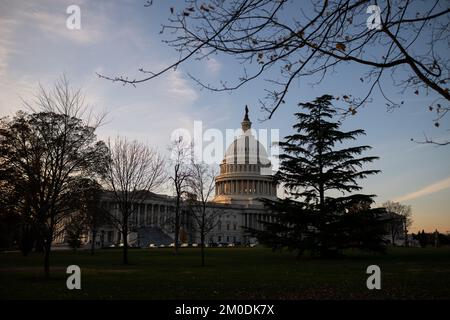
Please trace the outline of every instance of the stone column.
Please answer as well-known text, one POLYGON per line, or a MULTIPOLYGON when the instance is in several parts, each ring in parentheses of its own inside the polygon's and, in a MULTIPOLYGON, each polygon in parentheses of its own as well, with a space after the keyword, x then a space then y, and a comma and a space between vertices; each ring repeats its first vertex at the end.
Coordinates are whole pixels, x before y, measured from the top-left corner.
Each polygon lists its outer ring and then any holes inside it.
POLYGON ((156 226, 159 227, 160 223, 160 206, 159 204, 155 204, 155 212, 156 226))
POLYGON ((154 222, 154 218, 153 213, 154 215, 153 205, 154 204, 150 203, 150 210, 151 208, 150 215, 150 226, 153 226, 154 222))
POLYGON ((145 221, 144 222, 144 226, 147 226, 148 224, 148 204, 144 204, 144 217, 145 221))
MULTIPOLYGON (((167 204, 165 207, 166 210, 165 217, 166 220, 169 219, 170 211, 169 212, 169 207, 167 204)), ((170 226, 166 225, 165 228, 166 230, 168 230, 167 228, 170 226)))

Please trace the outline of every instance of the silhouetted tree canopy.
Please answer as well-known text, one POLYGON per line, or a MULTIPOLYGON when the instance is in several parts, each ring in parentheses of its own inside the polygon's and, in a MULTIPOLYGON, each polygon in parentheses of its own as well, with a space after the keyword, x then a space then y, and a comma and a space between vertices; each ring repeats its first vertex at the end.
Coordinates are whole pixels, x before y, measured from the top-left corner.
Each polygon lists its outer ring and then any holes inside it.
POLYGON ((368 145, 339 148, 341 144, 354 140, 365 132, 361 129, 344 132, 340 130, 341 123, 331 121, 336 112, 331 103, 333 98, 327 94, 311 102, 298 104, 302 111, 296 113, 297 122, 294 126, 295 133, 286 137, 280 144, 284 153, 280 155, 280 169, 276 176, 289 198, 281 200, 263 200, 272 213, 273 222, 262 222, 266 229, 262 231, 249 229, 250 233, 256 236, 259 241, 276 249, 286 247, 301 254, 306 251, 324 256, 336 254, 347 248, 354 248, 383 251, 385 247, 384 236, 384 223, 382 219, 383 209, 370 209, 374 196, 358 193, 362 188, 357 181, 379 172, 379 170, 365 170, 361 167, 379 158, 372 156, 360 156, 364 152, 371 149, 368 145))
POLYGON ((21 216, 24 225, 30 226, 30 233, 36 233, 45 253, 45 273, 49 277, 49 257, 52 242, 60 231, 61 223, 66 216, 73 211, 68 195, 72 190, 74 179, 85 177, 95 178, 105 173, 108 152, 105 143, 96 139, 95 131, 100 122, 88 123, 80 117, 86 109, 80 92, 70 90, 67 79, 63 78, 55 84, 54 90, 47 91, 42 87, 33 106, 36 110, 32 113, 19 112, 11 119, 3 119, 0 125, 0 162, 2 166, 2 179, 0 186, 14 199, 10 203, 15 213, 21 216))

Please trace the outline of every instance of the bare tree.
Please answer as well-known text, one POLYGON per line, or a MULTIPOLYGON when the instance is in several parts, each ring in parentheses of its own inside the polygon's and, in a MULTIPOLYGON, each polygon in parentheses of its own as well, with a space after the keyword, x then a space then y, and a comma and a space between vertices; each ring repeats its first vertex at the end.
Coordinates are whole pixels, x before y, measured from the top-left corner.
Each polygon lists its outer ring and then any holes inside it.
POLYGON ((191 172, 189 167, 191 154, 192 150, 192 146, 183 140, 182 136, 181 136, 171 142, 173 143, 169 147, 169 151, 171 152, 170 171, 170 179, 174 191, 176 203, 175 207, 174 228, 174 249, 176 254, 178 253, 179 243, 180 221, 183 197, 185 196, 191 172))
POLYGON ((96 129, 102 125, 105 121, 107 114, 105 111, 99 112, 94 112, 94 108, 87 103, 85 99, 85 96, 80 88, 76 89, 72 88, 69 81, 65 75, 62 75, 57 81, 52 90, 46 90, 40 83, 38 92, 35 96, 34 100, 30 101, 23 101, 25 108, 33 113, 44 112, 58 114, 80 119, 88 126, 96 129))
POLYGON ((90 107, 86 105, 80 91, 71 89, 66 78, 62 77, 55 85, 52 90, 47 90, 41 86, 34 102, 25 102, 25 106, 32 110, 31 115, 20 111, 12 120, 4 122, 0 134, 0 154, 2 166, 11 169, 15 193, 20 199, 16 204, 16 208, 24 220, 29 221, 37 231, 39 236, 38 240, 44 251, 44 269, 46 277, 50 277, 50 254, 52 242, 61 230, 59 226, 66 215, 73 212, 67 196, 73 186, 72 181, 85 177, 98 177, 104 173, 107 160, 105 156, 107 149, 105 143, 96 140, 95 130, 101 123, 102 117, 92 121, 92 117, 83 119, 83 115, 89 113, 90 107))
POLYGON ((450 92, 447 85, 450 77, 448 53, 450 9, 446 0, 419 1, 415 0, 396 0, 377 3, 367 0, 311 0, 309 5, 298 6, 297 1, 246 0, 222 1, 186 0, 181 8, 172 8, 168 23, 162 27, 161 33, 167 32, 166 44, 174 48, 179 54, 179 59, 159 70, 151 70, 141 67, 142 76, 135 78, 124 76, 99 76, 113 81, 135 85, 155 78, 191 60, 209 59, 218 54, 230 56, 242 64, 242 72, 233 83, 223 80, 217 85, 205 83, 194 75, 188 75, 202 87, 215 91, 233 91, 261 77, 267 80, 266 96, 260 102, 269 119, 283 103, 290 88, 296 83, 317 85, 326 77, 338 72, 340 64, 362 65, 360 80, 366 87, 366 91, 353 96, 348 93, 339 96, 346 107, 342 107, 343 114, 355 114, 359 107, 371 101, 372 94, 377 90, 385 99, 388 110, 404 105, 405 101, 395 101, 387 95, 386 88, 390 86, 397 87, 402 94, 407 92, 429 97, 429 102, 425 107, 436 113, 435 126, 449 111, 450 92))
POLYGON ((393 212, 389 211, 391 209, 387 209, 387 213, 389 221, 386 225, 387 225, 388 231, 391 238, 391 242, 393 246, 394 245, 398 235, 403 234, 404 230, 403 229, 403 221, 402 217, 397 214, 393 212))
MULTIPOLYGON (((392 213, 396 215, 400 221, 400 230, 404 235, 404 245, 407 246, 409 245, 408 240, 408 232, 413 220, 412 219, 412 211, 410 205, 404 205, 398 202, 388 201, 381 205, 386 209, 388 213, 392 213)), ((395 235, 392 234, 393 230, 391 230, 391 236, 393 237, 393 241, 398 232, 398 224, 396 223, 396 226, 392 228, 396 228, 395 235)))
POLYGON ((189 212, 196 222, 200 234, 201 250, 201 265, 205 266, 205 255, 204 251, 205 245, 205 239, 207 235, 217 224, 217 210, 214 210, 213 204, 209 203, 213 194, 215 183, 215 177, 217 173, 214 168, 204 163, 191 163, 191 174, 189 180, 189 191, 192 196, 189 200, 189 212))
POLYGON ((163 184, 165 176, 164 161, 162 157, 159 153, 145 145, 136 141, 129 142, 126 138, 116 137, 114 143, 109 142, 109 156, 110 160, 105 181, 107 186, 112 192, 120 213, 119 217, 113 216, 112 218, 122 237, 123 245, 123 264, 128 264, 128 241, 127 237, 130 231, 129 220, 136 211, 136 208, 145 200, 148 195, 147 193, 157 188, 163 184))

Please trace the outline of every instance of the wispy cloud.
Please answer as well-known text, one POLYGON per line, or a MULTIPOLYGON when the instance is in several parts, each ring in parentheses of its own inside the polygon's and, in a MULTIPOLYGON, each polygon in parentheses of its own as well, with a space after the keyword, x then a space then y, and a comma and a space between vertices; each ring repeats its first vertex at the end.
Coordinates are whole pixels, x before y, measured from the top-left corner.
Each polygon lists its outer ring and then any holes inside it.
POLYGON ((216 59, 212 57, 209 57, 206 62, 206 68, 208 72, 209 73, 215 76, 216 75, 219 73, 222 68, 222 64, 216 59))
POLYGON ((28 76, 14 77, 10 67, 10 59, 19 52, 15 45, 14 40, 16 30, 19 25, 17 20, 0 16, 0 93, 0 116, 14 112, 18 110, 22 104, 22 100, 30 97, 33 83, 28 76))
POLYGON ((12 19, 2 18, 0 16, 0 31, 1 29, 0 38, 0 76, 5 75, 8 67, 8 59, 10 55, 14 50, 13 43, 13 39, 14 31, 18 23, 12 19))
POLYGON ((180 71, 176 71, 172 72, 169 76, 168 92, 171 97, 184 102, 191 103, 195 101, 199 97, 197 93, 183 77, 180 71))
POLYGON ((397 202, 402 202, 411 200, 415 199, 431 194, 450 188, 450 177, 447 178, 439 181, 429 185, 414 192, 405 195, 395 199, 393 200, 397 202))

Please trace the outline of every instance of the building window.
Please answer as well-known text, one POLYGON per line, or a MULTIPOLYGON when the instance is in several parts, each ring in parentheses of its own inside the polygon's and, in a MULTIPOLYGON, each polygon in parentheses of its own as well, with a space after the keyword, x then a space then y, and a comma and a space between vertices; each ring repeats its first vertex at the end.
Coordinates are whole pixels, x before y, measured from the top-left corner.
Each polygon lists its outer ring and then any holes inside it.
POLYGON ((230 230, 230 226, 231 225, 227 224, 227 230, 230 230))
POLYGON ((221 236, 218 236, 218 242, 221 242, 221 236))
POLYGON ((234 230, 238 229, 237 228, 236 224, 234 224, 233 227, 234 230))

